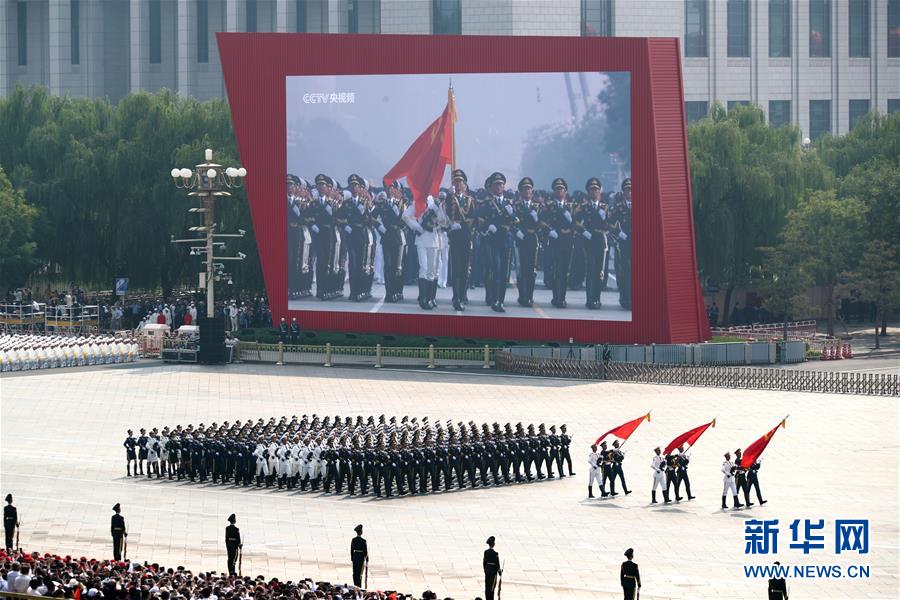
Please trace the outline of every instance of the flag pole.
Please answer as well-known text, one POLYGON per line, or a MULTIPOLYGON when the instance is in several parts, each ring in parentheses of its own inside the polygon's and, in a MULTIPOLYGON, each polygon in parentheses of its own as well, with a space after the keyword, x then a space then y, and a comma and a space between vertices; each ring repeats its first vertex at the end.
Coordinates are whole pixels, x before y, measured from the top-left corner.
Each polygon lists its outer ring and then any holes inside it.
POLYGON ((451 120, 451 170, 456 170, 457 166, 456 159, 455 134, 456 111, 455 104, 455 99, 452 84, 452 78, 450 78, 448 90, 448 103, 451 107, 449 116, 451 120))

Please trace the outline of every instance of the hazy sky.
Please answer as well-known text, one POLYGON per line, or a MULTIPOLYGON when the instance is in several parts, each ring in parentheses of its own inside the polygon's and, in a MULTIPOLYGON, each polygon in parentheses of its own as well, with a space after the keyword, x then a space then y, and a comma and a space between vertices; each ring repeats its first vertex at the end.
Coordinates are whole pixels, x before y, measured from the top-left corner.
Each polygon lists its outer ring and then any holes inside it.
MULTIPOLYGON (((530 130, 539 127, 571 127, 572 114, 565 73, 500 73, 502 74, 302 76, 288 77, 286 81, 287 164, 289 172, 311 180, 319 172, 333 176, 344 184, 348 175, 354 172, 379 184, 382 177, 398 160, 416 138, 445 108, 451 78, 455 94, 458 118, 455 131, 458 167, 465 169, 472 187, 479 187, 492 171, 503 171, 511 188, 521 176, 521 160, 524 142, 530 130), (304 103, 304 94, 352 93, 354 102, 304 103)), ((603 73, 572 73, 570 79, 578 116, 585 113, 585 96, 590 104, 595 104, 597 95, 611 80, 603 73), (586 96, 582 94, 582 80, 587 89, 586 96)), ((538 187, 550 188, 550 182, 535 182, 538 187)), ((449 185, 449 167, 444 181, 449 185)))

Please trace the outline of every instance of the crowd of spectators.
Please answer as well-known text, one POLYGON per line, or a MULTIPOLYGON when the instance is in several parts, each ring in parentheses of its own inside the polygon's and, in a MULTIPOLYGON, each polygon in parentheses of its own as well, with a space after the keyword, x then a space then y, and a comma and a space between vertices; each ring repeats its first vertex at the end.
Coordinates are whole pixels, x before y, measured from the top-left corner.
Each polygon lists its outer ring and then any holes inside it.
POLYGON ((47 554, 0 551, 0 590, 50 598, 124 600, 417 600, 437 600, 437 595, 429 590, 419 595, 406 594, 395 591, 364 590, 348 584, 336 584, 308 579, 282 581, 277 578, 227 576, 221 573, 209 572, 194 573, 182 567, 168 568, 155 564, 91 559, 47 554))

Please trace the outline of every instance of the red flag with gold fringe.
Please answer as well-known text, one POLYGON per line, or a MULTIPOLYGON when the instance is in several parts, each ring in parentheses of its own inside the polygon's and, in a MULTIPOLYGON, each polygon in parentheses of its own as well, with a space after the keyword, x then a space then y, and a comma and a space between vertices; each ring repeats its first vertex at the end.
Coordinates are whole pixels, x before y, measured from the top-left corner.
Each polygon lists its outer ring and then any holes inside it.
POLYGON ((765 449, 779 427, 786 428, 786 422, 787 416, 780 423, 762 437, 757 440, 745 449, 740 462, 740 466, 746 468, 750 467, 759 457, 765 449))
POLYGON ((605 433, 597 438, 595 444, 599 444, 607 436, 612 435, 625 441, 638 427, 644 421, 650 421, 650 411, 648 413, 638 418, 623 424, 605 433))

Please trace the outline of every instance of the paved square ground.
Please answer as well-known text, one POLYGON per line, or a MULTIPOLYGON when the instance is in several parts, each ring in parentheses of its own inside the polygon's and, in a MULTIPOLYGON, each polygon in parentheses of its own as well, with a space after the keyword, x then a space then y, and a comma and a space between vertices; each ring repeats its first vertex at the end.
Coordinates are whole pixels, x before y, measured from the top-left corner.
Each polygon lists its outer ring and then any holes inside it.
POLYGON ((364 522, 371 554, 370 587, 390 586, 419 593, 426 588, 461 599, 482 594, 481 557, 486 537, 495 534, 506 567, 503 598, 619 598, 618 569, 625 547, 634 547, 644 580, 642 599, 765 598, 765 581, 745 579, 742 564, 768 564, 775 558, 744 555, 744 518, 780 519, 779 560, 790 565, 870 565, 870 579, 791 579, 792 598, 898 598, 898 401, 894 398, 723 390, 523 378, 494 374, 243 365, 222 368, 171 366, 79 369, 4 376, 0 382, 2 409, 0 491, 14 493, 23 523, 21 544, 27 549, 93 556, 110 556, 109 523, 113 503, 120 502, 129 527, 129 557, 196 569, 225 569, 224 518, 235 511, 245 542, 244 573, 293 578, 308 576, 333 581, 350 580, 349 543, 354 525, 364 522), (555 481, 386 501, 124 478, 125 429, 309 413, 416 415, 443 420, 567 423, 574 436, 575 477, 555 481), (650 449, 715 416, 719 423, 696 444, 690 469, 695 500, 665 507, 650 507, 650 449), (614 500, 586 500, 588 444, 595 435, 652 409, 652 422, 643 424, 627 444, 626 478, 634 494, 614 500), (787 430, 779 430, 766 453, 760 480, 768 505, 741 511, 720 512, 721 454, 752 442, 790 413, 787 430), (842 518, 870 519, 870 553, 834 555, 833 520, 842 518), (826 519, 826 549, 808 554, 789 549, 791 519, 826 519))

